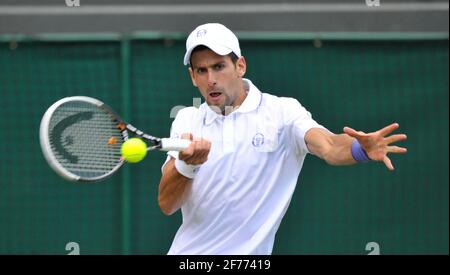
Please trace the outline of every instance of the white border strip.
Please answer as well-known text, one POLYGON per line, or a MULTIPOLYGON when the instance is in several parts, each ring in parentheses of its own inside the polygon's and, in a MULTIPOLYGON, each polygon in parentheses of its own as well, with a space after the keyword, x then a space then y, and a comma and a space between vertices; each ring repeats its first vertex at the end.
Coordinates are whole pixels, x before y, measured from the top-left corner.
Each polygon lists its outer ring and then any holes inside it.
POLYGON ((121 15, 130 14, 134 15, 141 14, 226 14, 230 13, 237 14, 282 13, 329 13, 352 12, 407 12, 430 11, 448 11, 449 7, 448 2, 426 3, 385 3, 381 2, 380 6, 376 6, 370 7, 366 5, 364 0, 361 0, 362 4, 222 4, 158 5, 85 5, 82 2, 80 7, 55 6, 32 5, 24 6, 0 6, 0 16, 3 15, 121 15))

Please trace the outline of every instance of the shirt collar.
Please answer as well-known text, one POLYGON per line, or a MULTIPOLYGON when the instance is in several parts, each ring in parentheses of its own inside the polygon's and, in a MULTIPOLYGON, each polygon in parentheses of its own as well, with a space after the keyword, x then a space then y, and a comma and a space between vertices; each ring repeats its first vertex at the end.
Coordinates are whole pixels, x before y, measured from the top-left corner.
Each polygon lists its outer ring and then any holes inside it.
MULTIPOLYGON (((232 113, 247 113, 257 109, 260 105, 262 100, 262 95, 258 88, 249 80, 244 78, 243 81, 245 90, 247 91, 247 95, 240 107, 232 113)), ((203 124, 207 125, 211 124, 214 120, 220 117, 224 117, 224 116, 215 112, 208 106, 206 102, 200 106, 200 110, 202 111, 204 119, 203 124)))

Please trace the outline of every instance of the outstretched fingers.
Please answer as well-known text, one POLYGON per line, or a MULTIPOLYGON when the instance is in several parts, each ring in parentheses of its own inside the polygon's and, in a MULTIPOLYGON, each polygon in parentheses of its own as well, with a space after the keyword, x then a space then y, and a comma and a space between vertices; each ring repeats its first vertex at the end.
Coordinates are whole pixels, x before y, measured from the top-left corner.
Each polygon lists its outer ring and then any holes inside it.
POLYGON ((386 156, 383 159, 383 161, 387 168, 391 171, 395 170, 394 169, 394 168, 390 159, 386 156))
POLYGON ((395 134, 397 135, 393 135, 385 138, 385 140, 386 144, 390 144, 398 141, 406 140, 407 138, 408 137, 404 134, 395 134))
POLYGON ((344 127, 343 129, 344 133, 345 133, 350 136, 358 139, 359 138, 360 138, 367 135, 367 134, 361 131, 357 131, 352 128, 348 127, 344 127))
POLYGON ((389 125, 378 131, 381 135, 381 136, 385 136, 387 135, 399 127, 399 124, 397 123, 393 123, 389 125))
POLYGON ((387 152, 392 153, 398 153, 402 154, 407 152, 407 149, 402 147, 396 146, 388 146, 387 148, 387 152))

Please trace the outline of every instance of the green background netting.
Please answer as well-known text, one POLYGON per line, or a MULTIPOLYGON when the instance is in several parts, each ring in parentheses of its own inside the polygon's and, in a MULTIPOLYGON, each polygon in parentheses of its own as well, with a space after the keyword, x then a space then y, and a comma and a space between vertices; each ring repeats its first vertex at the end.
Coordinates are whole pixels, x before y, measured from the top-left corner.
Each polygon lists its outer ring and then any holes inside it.
MULTIPOLYGON (((306 39, 242 39, 241 46, 248 63, 247 76, 263 91, 282 96, 296 97, 311 113, 316 120, 334 132, 341 132, 346 125, 365 131, 372 131, 396 121, 402 126, 398 132, 408 133, 408 140, 401 144, 409 149, 408 155, 391 157, 397 170, 390 172, 380 163, 343 167, 333 167, 312 156, 307 157, 290 207, 279 229, 273 254, 367 254, 366 244, 373 241, 379 243, 381 254, 448 254, 448 185, 448 133, 448 119, 449 67, 448 40, 325 40, 320 42, 306 39)), ((127 166, 112 178, 97 184, 76 184, 64 181, 51 170, 43 158, 39 144, 39 122, 46 109, 55 101, 65 96, 84 95, 95 97, 107 103, 136 126, 157 136, 168 136, 170 127, 172 108, 179 105, 193 106, 193 98, 200 98, 182 64, 184 39, 141 39, 128 40, 60 42, 30 40, 16 43, 0 42, 0 114, 3 119, 0 140, 0 254, 67 254, 65 247, 68 242, 78 242, 81 254, 165 254, 181 221, 180 212, 168 218, 160 212, 157 203, 158 185, 165 154, 156 152, 151 154, 141 163, 127 166)))

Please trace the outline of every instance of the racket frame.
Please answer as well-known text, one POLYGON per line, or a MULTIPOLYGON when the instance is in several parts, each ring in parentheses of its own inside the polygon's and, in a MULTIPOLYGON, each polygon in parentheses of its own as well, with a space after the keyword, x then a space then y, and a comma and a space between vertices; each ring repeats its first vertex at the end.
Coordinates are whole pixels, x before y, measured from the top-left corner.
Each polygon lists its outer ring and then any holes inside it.
MULTIPOLYGON (((113 174, 124 164, 125 160, 120 159, 118 164, 111 170, 107 173, 97 177, 82 177, 71 172, 61 165, 55 156, 51 148, 49 136, 49 129, 50 121, 54 113, 60 106, 69 102, 77 101, 78 102, 85 102, 94 105, 103 110, 107 113, 110 114, 113 119, 118 121, 118 124, 123 123, 123 121, 117 113, 111 108, 99 100, 85 96, 73 96, 71 97, 67 97, 59 100, 49 107, 42 118, 40 126, 40 144, 45 158, 48 163, 55 172, 66 180, 78 182, 96 182, 107 178, 113 174)), ((124 141, 128 139, 128 134, 126 130, 120 130, 124 141)))

